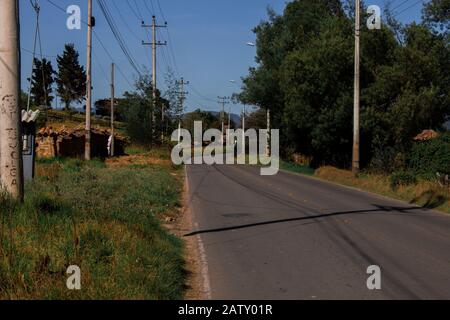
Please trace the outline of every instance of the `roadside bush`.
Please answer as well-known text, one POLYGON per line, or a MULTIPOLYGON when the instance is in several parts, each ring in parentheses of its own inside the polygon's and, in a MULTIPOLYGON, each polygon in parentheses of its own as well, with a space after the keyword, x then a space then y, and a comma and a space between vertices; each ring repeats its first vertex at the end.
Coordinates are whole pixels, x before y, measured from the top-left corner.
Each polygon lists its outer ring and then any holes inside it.
POLYGON ((450 174, 450 133, 442 134, 437 138, 421 142, 416 142, 413 146, 409 158, 409 166, 414 173, 422 178, 429 179, 435 179, 437 171, 438 172, 446 174, 450 174))
POLYGON ((397 171, 392 174, 390 178, 391 181, 391 185, 392 189, 396 189, 398 186, 403 185, 409 185, 417 183, 417 179, 413 172, 405 171, 397 171))

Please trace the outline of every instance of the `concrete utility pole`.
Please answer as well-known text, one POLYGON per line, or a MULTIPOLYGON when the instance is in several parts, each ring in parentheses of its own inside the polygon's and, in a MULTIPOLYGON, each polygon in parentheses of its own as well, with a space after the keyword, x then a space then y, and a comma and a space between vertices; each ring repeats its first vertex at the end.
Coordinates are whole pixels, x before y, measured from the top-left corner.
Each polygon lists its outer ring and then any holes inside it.
POLYGON ((245 152, 245 141, 246 143, 245 136, 245 123, 246 109, 245 105, 243 105, 242 122, 242 144, 244 147, 243 151, 245 155, 246 150, 245 152))
POLYGON ((21 109, 19 104, 20 94, 20 52, 19 12, 19 4, 17 0, 2 0, 0 4, 0 188, 7 192, 11 197, 19 201, 23 201, 23 172, 22 153, 21 130, 21 109))
POLYGON ((91 66, 92 44, 92 0, 88 0, 88 22, 87 45, 87 69, 86 76, 87 74, 86 91, 86 116, 85 139, 85 160, 91 160, 91 105, 92 89, 91 66))
POLYGON ((230 136, 231 120, 231 106, 230 104, 228 118, 228 123, 227 138, 227 143, 229 143, 230 136))
POLYGON ((352 166, 352 170, 354 174, 358 174, 360 170, 360 151, 359 147, 360 141, 360 0, 355 0, 355 54, 354 77, 354 134, 353 143, 352 166))
POLYGON ((179 96, 179 101, 181 113, 179 114, 178 129, 178 143, 180 143, 181 139, 181 118, 183 110, 183 104, 185 99, 185 95, 186 95, 189 93, 184 91, 184 86, 189 84, 189 81, 184 81, 184 79, 185 78, 181 77, 181 80, 176 82, 177 85, 180 85, 180 91, 178 92, 179 96))
POLYGON ((115 66, 113 62, 111 65, 111 139, 110 154, 113 158, 114 154, 114 139, 115 141, 114 134, 114 114, 115 86, 115 78, 114 80, 115 72, 115 66))
MULTIPOLYGON (((163 25, 157 25, 155 16, 152 16, 152 25, 146 25, 142 21, 142 27, 147 28, 152 28, 152 42, 149 43, 142 41, 142 45, 152 45, 152 83, 153 105, 153 111, 151 112, 152 134, 153 132, 153 125, 155 122, 154 111, 156 110, 157 92, 157 79, 156 50, 157 46, 162 45, 167 45, 167 42, 163 42, 157 41, 156 36, 156 32, 157 28, 163 28, 167 27, 167 22, 163 25)), ((161 143, 164 138, 164 132, 163 128, 164 122, 164 107, 165 106, 161 105, 161 118, 162 116, 161 123, 161 143)))
POLYGON ((225 104, 226 104, 229 97, 224 96, 222 97, 218 96, 219 101, 217 102, 221 105, 222 109, 220 119, 221 117, 221 131, 222 133, 221 138, 221 142, 223 146, 224 140, 224 120, 225 104))

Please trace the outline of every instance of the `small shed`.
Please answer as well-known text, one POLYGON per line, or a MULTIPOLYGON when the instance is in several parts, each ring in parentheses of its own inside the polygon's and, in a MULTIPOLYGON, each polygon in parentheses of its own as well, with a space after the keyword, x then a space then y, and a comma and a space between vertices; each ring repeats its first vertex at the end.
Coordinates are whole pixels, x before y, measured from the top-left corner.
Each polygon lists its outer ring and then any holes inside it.
MULTIPOLYGON (((85 141, 85 128, 73 128, 71 129, 64 126, 60 130, 55 130, 51 127, 45 127, 40 129, 37 134, 37 153, 38 157, 48 158, 55 157, 63 157, 84 158, 85 141)), ((108 157, 108 141, 111 134, 109 130, 105 129, 95 128, 91 130, 91 154, 93 158, 104 158, 108 157)), ((118 156, 125 154, 125 146, 129 143, 128 139, 115 133, 114 137, 115 155, 118 156)))

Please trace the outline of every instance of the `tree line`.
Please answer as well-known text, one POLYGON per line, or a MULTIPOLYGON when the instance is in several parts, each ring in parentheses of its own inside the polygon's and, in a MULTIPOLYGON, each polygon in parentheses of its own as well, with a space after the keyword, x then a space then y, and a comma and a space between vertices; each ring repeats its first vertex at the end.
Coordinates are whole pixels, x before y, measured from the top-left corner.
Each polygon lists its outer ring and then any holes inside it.
POLYGON ((41 107, 50 108, 54 99, 53 90, 53 86, 56 81, 57 87, 57 93, 64 105, 64 110, 69 110, 74 102, 80 103, 85 99, 86 89, 86 72, 84 68, 79 62, 79 54, 76 50, 74 44, 66 44, 62 55, 57 56, 57 62, 58 70, 55 71, 51 62, 45 58, 41 60, 35 58, 31 78, 31 85, 30 96, 32 104, 36 107, 41 107))
MULTIPOLYGON (((267 21, 263 21, 253 30, 256 35, 256 67, 250 69, 248 75, 243 78, 243 87, 237 98, 243 103, 254 105, 258 108, 250 119, 257 126, 264 127, 264 110, 270 109, 274 128, 280 128, 281 149, 286 157, 293 153, 300 153, 313 157, 313 165, 334 165, 348 168, 351 162, 353 115, 354 47, 354 1, 324 0, 296 0, 288 3, 280 16, 269 8, 267 21)), ((388 6, 383 15, 382 29, 369 31, 365 26, 368 15, 361 16, 361 158, 363 166, 390 172, 404 166, 413 145, 413 137, 425 129, 443 130, 443 125, 450 117, 450 53, 449 40, 450 2, 446 0, 433 0, 423 5, 422 23, 400 24, 388 6)), ((366 12, 365 4, 361 12, 366 12)))
MULTIPOLYGON (((146 75, 136 77, 134 88, 123 93, 122 97, 115 99, 115 121, 125 121, 128 134, 134 143, 145 144, 156 142, 160 143, 161 133, 170 134, 178 125, 178 121, 182 121, 183 108, 179 98, 179 85, 172 71, 167 69, 165 82, 166 86, 165 92, 157 91, 155 104, 153 100, 153 93, 151 77, 146 75), (162 113, 164 109, 164 122, 162 113)), ((57 87, 56 92, 64 105, 64 110, 70 111, 74 103, 80 103, 85 100, 86 90, 86 71, 79 61, 79 54, 73 44, 66 44, 63 53, 57 56, 57 72, 53 67, 51 61, 44 58, 40 60, 35 58, 31 80, 30 96, 32 106, 42 108, 49 109, 54 99, 53 87, 56 82, 57 87)), ((111 101, 109 97, 97 100, 94 105, 96 115, 109 117, 111 113, 111 101)), ((22 93, 21 102, 24 107, 28 98, 26 94, 22 93)))

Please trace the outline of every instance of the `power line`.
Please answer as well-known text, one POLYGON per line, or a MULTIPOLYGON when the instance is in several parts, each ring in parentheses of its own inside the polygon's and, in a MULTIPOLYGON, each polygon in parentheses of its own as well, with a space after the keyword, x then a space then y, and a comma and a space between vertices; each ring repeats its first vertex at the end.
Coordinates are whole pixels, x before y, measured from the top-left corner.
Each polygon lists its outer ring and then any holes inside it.
POLYGON ((116 3, 115 0, 111 1, 113 3, 113 5, 118 13, 121 20, 130 33, 131 34, 140 42, 142 41, 142 38, 141 38, 134 32, 126 21, 126 20, 123 16, 120 9, 118 8, 116 3))
POLYGON ((100 61, 101 61, 94 50, 93 53, 95 59, 97 63, 95 64, 98 65, 106 81, 109 82, 110 80, 108 78, 107 74, 105 70, 101 64, 100 61))
MULTIPOLYGON (((107 49, 104 44, 94 30, 93 32, 95 39, 99 42, 100 46, 104 49, 105 52, 113 63, 115 61, 107 49)), ((115 63, 116 67, 119 71, 120 73, 126 81, 132 88, 133 86, 126 76, 125 75, 122 70, 117 63, 115 63)))
POLYGON ((126 4, 127 3, 129 8, 130 8, 132 12, 139 21, 142 21, 142 17, 140 18, 135 10, 130 3, 129 0, 126 0, 126 4))
MULTIPOLYGON (((103 49, 112 62, 114 62, 114 59, 99 36, 98 35, 94 29, 93 32, 95 38, 103 49)), ((130 86, 130 87, 134 87, 133 86, 127 77, 117 63, 115 63, 117 68, 124 79, 130 86)), ((53 0, 47 0, 47 2, 64 13, 65 14, 66 14, 66 10, 52 1, 53 0)), ((82 20, 81 22, 85 25, 87 25, 87 22, 82 20)))
MULTIPOLYGON (((168 46, 169 56, 172 60, 174 68, 175 73, 177 77, 180 77, 180 74, 176 59, 175 53, 174 52, 173 43, 169 27, 166 28, 166 30, 168 38, 168 46)), ((196 95, 203 100, 211 102, 216 102, 216 100, 211 98, 209 98, 204 95, 193 85, 191 80, 190 86, 194 94, 196 95)), ((157 0, 157 5, 163 19, 166 20, 164 14, 163 9, 159 0, 157 0)), ((151 1, 152 7, 153 5, 153 1, 151 1)))
POLYGON ((154 2, 151 2, 152 8, 153 10, 152 10, 149 8, 146 0, 143 0, 144 5, 147 10, 151 16, 153 16, 155 11, 154 12, 153 3, 154 2))
POLYGON ((160 2, 161 1, 157 0, 157 4, 160 12, 161 13, 161 17, 164 18, 162 19, 166 21, 162 8, 160 4, 160 2))
POLYGON ((134 0, 134 3, 136 7, 137 11, 138 14, 141 21, 142 21, 144 20, 142 16, 141 11, 138 5, 137 0, 134 0))
POLYGON ((136 72, 140 75, 141 75, 141 73, 137 65, 135 60, 127 46, 112 16, 107 6, 103 1, 104 0, 97 0, 103 14, 104 15, 111 30, 121 49, 128 60, 130 64, 136 72))
POLYGON ((423 2, 425 0, 420 0, 407 7, 399 12, 395 13, 396 14, 392 17, 400 16, 399 15, 408 10, 412 8, 418 4, 423 2))
POLYGON ((404 4, 408 2, 410 0, 405 0, 403 1, 399 4, 393 8, 392 7, 392 11, 393 11, 400 7, 404 4))
MULTIPOLYGON (((50 58, 52 59, 56 59, 57 57, 56 55, 52 55, 42 54, 42 57, 50 58)), ((20 49, 30 54, 33 54, 33 51, 30 50, 23 47, 20 47, 20 49)))

